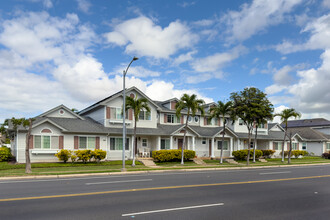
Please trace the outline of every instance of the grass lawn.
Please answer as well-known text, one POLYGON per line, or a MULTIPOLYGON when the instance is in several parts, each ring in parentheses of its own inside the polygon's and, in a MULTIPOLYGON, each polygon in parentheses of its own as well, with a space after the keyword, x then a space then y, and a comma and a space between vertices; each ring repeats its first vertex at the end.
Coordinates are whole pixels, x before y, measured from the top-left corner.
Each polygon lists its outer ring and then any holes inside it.
POLYGON ((175 162, 155 162, 156 165, 163 167, 175 167, 190 166, 200 166, 198 165, 192 161, 185 161, 183 166, 182 164, 181 166, 181 161, 177 161, 175 162))
MULTIPOLYGON (((53 175, 64 174, 83 173, 87 173, 110 172, 120 172, 122 167, 122 161, 106 161, 99 164, 95 162, 90 162, 85 164, 80 162, 73 163, 32 163, 32 175, 53 175)), ((25 175, 25 164, 10 164, 6 162, 0 162, 0 176, 18 176, 25 175)), ((125 162, 127 170, 137 170, 145 168, 145 166, 136 160, 136 167, 131 167, 132 161, 129 160, 125 162)))

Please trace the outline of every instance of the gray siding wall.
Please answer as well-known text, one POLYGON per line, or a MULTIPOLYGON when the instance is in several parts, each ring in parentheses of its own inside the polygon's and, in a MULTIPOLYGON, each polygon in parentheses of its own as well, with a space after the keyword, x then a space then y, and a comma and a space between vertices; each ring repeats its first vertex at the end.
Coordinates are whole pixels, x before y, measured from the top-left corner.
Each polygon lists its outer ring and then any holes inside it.
POLYGON ((100 123, 104 125, 105 119, 105 107, 102 106, 102 107, 86 114, 83 116, 87 116, 100 123))
POLYGON ((307 142, 307 150, 309 153, 313 153, 318 156, 321 156, 323 152, 323 142, 307 142))
POLYGON ((330 128, 316 128, 318 129, 314 129, 316 130, 326 134, 330 135, 330 128))

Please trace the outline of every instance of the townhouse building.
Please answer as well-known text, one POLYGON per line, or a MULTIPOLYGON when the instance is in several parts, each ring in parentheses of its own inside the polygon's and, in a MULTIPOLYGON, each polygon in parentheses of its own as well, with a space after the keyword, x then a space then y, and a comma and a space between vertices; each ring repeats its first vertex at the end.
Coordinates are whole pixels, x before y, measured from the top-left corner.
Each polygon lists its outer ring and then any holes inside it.
MULTIPOLYGON (((45 162, 58 161, 54 154, 62 149, 74 150, 83 149, 101 149, 107 151, 107 160, 118 160, 122 158, 123 141, 122 137, 123 127, 122 129, 123 120, 122 111, 123 101, 122 90, 84 109, 78 113, 73 112, 67 107, 63 105, 58 106, 36 117, 32 129, 32 138, 30 144, 31 162, 45 162)), ((137 134, 135 152, 149 156, 155 150, 182 149, 185 123, 188 119, 187 138, 187 149, 196 151, 197 157, 208 157, 212 158, 219 157, 221 148, 222 134, 225 132, 224 157, 231 157, 234 150, 246 149, 253 144, 248 142, 248 135, 246 127, 240 119, 233 123, 227 118, 226 130, 223 129, 224 121, 219 118, 208 119, 208 113, 203 116, 199 112, 194 116, 187 117, 187 113, 183 110, 180 118, 175 115, 175 105, 179 100, 175 98, 163 101, 152 100, 136 87, 126 88, 126 94, 132 98, 146 97, 151 112, 141 111, 137 125, 137 134)), ((278 155, 284 135, 284 131, 280 124, 272 123, 267 123, 258 127, 257 149, 275 149, 278 155)), ((16 130, 10 126, 12 140, 12 151, 19 163, 25 163, 25 140, 27 129, 20 126, 16 130)), ((130 160, 133 156, 133 139, 134 119, 132 110, 128 110, 125 114, 126 118, 127 136, 126 142, 125 157, 130 160)), ((210 103, 203 106, 206 113, 214 103, 210 103)))

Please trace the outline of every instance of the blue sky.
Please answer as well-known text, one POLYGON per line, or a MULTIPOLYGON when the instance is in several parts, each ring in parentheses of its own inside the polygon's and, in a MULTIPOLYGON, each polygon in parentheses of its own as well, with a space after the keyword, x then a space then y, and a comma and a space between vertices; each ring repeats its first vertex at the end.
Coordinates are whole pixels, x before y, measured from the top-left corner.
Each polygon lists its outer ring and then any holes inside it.
POLYGON ((239 91, 248 86, 254 86, 267 93, 277 112, 289 107, 295 108, 303 114, 303 118, 320 117, 330 118, 330 0, 253 0, 249 1, 211 0, 180 1, 140 0, 130 1, 48 0, 0 1, 0 86, 2 94, 0 98, 0 121, 12 117, 28 117, 35 116, 58 105, 63 104, 71 108, 81 109, 120 90, 122 86, 122 72, 134 55, 140 59, 133 63, 127 75, 127 86, 136 86, 154 100, 166 100, 175 96, 179 98, 184 93, 194 93, 208 102, 228 99, 231 92, 239 91))

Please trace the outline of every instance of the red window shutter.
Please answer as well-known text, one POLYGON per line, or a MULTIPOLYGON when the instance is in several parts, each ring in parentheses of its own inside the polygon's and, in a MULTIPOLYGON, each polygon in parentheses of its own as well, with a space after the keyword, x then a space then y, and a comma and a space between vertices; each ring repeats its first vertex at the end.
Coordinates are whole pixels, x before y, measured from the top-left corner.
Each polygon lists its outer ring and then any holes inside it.
POLYGON ((164 123, 167 123, 167 114, 164 114, 164 123))
POLYGON ((100 137, 96 137, 96 149, 100 149, 100 137))
POLYGON ((207 125, 207 119, 208 118, 204 117, 204 125, 207 125))
POLYGON ((59 136, 59 149, 63 149, 64 145, 64 136, 59 136))
POLYGON ((79 148, 78 145, 78 136, 74 136, 74 149, 78 149, 79 148))
POLYGON ((268 128, 268 124, 266 122, 265 124, 265 128, 267 129, 268 128))
POLYGON ((29 139, 29 149, 33 149, 33 142, 34 144, 33 139, 33 135, 31 135, 29 139))
POLYGON ((181 119, 181 124, 185 123, 184 122, 184 116, 182 114, 181 119))
POLYGON ((129 114, 129 120, 133 120, 133 110, 131 109, 128 110, 129 114))
POLYGON ((218 126, 221 126, 221 118, 219 118, 218 121, 218 126))
POLYGON ((106 107, 106 119, 110 119, 110 107, 106 107))
POLYGON ((171 104, 171 110, 174 110, 175 108, 175 106, 177 102, 176 101, 172 101, 171 104))

